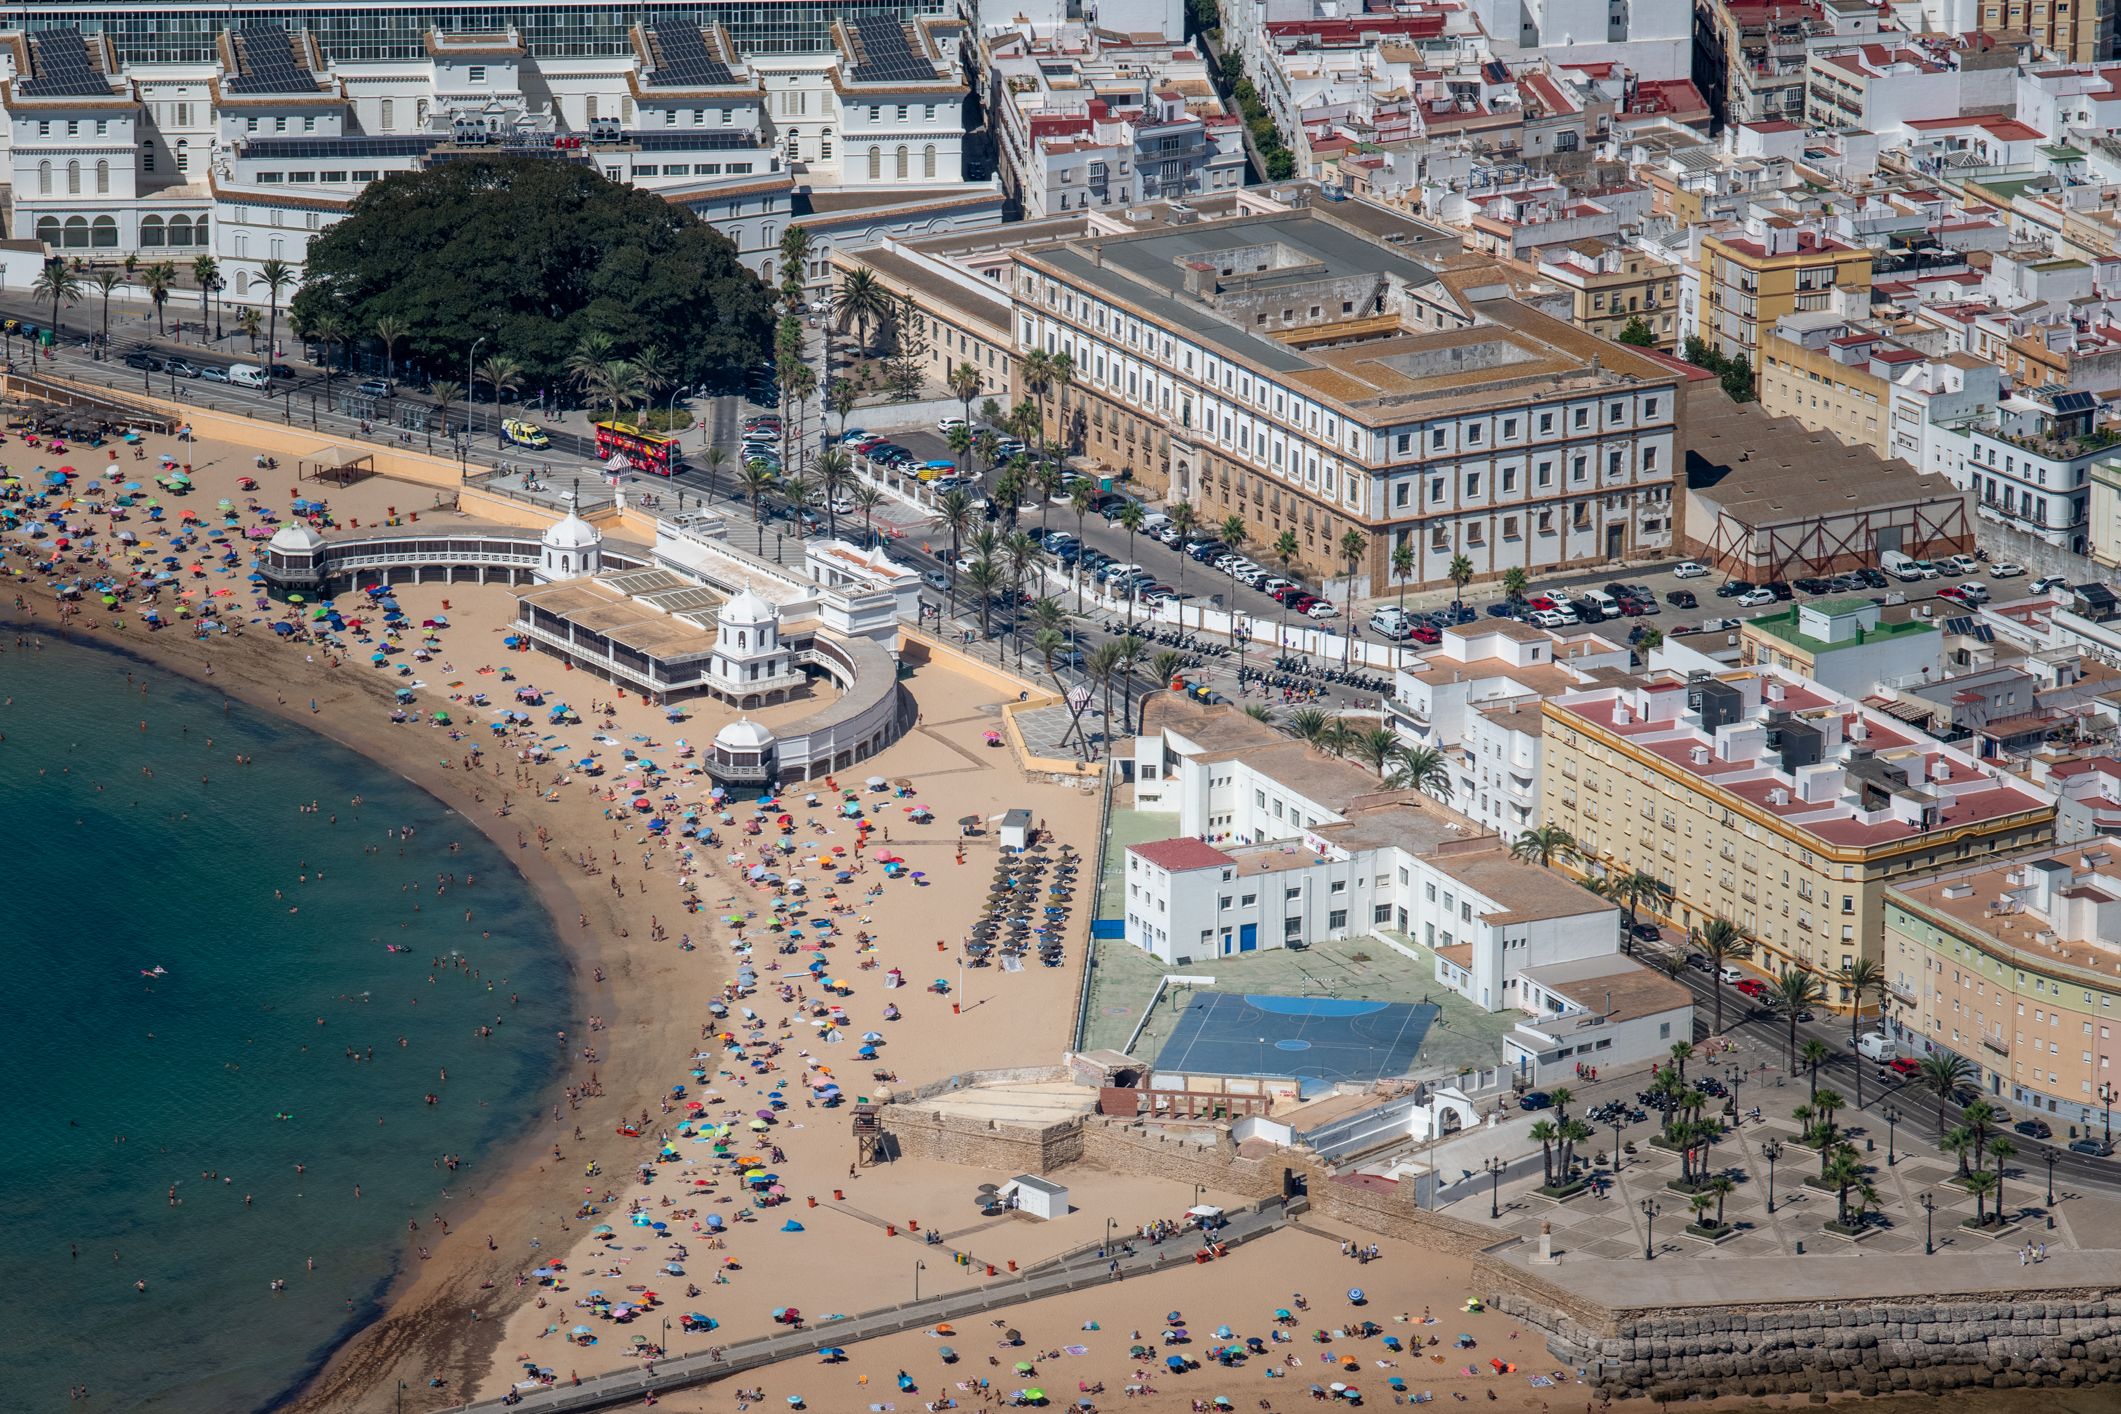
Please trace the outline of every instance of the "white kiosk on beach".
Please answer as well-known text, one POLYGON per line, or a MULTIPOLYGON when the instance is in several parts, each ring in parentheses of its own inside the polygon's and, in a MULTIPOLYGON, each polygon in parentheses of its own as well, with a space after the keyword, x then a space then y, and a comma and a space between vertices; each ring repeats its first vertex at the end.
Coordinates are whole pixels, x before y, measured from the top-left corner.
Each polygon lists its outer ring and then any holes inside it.
POLYGON ((1069 1192, 1067 1187, 1036 1176, 1018 1175, 999 1187, 996 1196, 1010 1207, 1042 1220, 1050 1220, 1064 1216, 1070 1211, 1069 1192))

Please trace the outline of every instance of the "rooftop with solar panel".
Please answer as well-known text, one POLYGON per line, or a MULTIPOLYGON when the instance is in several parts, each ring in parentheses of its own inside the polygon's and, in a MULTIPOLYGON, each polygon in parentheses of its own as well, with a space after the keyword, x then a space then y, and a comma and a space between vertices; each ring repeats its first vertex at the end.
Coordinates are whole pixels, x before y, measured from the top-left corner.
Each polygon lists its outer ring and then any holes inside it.
POLYGON ((101 36, 89 41, 77 28, 44 29, 26 38, 15 37, 17 77, 6 89, 10 99, 74 106, 83 101, 129 102, 129 90, 122 80, 112 78, 116 69, 115 56, 101 36))
POLYGON ((306 99, 336 99, 336 95, 312 65, 314 55, 306 35, 298 38, 282 25, 265 21, 222 32, 221 49, 226 76, 220 81, 224 100, 301 98, 306 99))
POLYGON ((863 15, 834 25, 835 40, 850 64, 841 76, 844 84, 880 88, 945 85, 954 88, 963 87, 959 78, 928 46, 932 40, 927 33, 892 15, 863 15))

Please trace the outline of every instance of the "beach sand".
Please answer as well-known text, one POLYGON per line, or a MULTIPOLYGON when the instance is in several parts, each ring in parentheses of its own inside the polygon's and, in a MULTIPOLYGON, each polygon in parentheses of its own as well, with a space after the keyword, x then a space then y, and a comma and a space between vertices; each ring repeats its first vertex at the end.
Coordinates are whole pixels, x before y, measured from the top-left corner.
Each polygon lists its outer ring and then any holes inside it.
MULTIPOLYGON (((441 1407, 502 1388, 519 1349, 555 1347, 517 1274, 588 1239, 574 1212, 584 1196, 583 1164, 596 1159, 623 1207, 632 1165, 654 1157, 654 1139, 620 1140, 617 1119, 652 1111, 684 1071, 732 958, 714 903, 752 893, 716 853, 699 889, 708 910, 685 915, 675 858, 606 818, 612 781, 574 780, 549 802, 518 782, 514 760, 497 751, 471 770, 465 753, 488 742, 482 726, 456 741, 434 726, 390 723, 397 675, 250 627, 242 638, 194 639, 183 626, 150 633, 125 609, 122 630, 94 606, 74 619, 72 636, 120 646, 331 736, 438 795, 510 852, 559 924, 575 969, 578 1003, 565 1085, 602 1088, 576 1111, 555 1093, 508 1160, 469 1178, 431 1261, 408 1260, 385 1317, 347 1343, 293 1407, 336 1410, 391 1408, 401 1379, 411 1408, 441 1407), (698 950, 681 952, 675 940, 689 930, 698 950), (577 860, 596 851, 595 875, 577 860)), ((1028 807, 1062 840, 1093 854, 1097 798, 1076 787, 1024 781, 1008 753, 981 743, 1006 693, 930 665, 908 680, 923 721, 901 744, 849 774, 909 777, 939 819, 932 827, 892 826, 891 843, 928 882, 894 881, 867 909, 881 967, 901 966, 914 985, 892 992, 906 1019, 882 1028, 882 971, 852 975, 851 1030, 888 1029, 885 1063, 906 1086, 980 1066, 1055 1064, 1065 1048, 1078 984, 1085 908, 1075 910, 1065 967, 969 972, 964 1014, 921 986, 935 975, 956 979, 955 946, 976 909, 997 853, 991 833, 972 840, 958 864, 956 817, 1028 807)), ((852 1147, 845 1110, 818 1110, 782 1125, 773 1136, 788 1157, 779 1168, 796 1200, 850 1190, 831 1214, 802 1209, 814 1232, 783 1235, 762 1222, 728 1241, 750 1264, 716 1292, 727 1311, 725 1339, 762 1327, 771 1304, 855 1310, 878 1300, 879 1273, 922 1257, 863 1216, 932 1213, 975 1252, 1024 1261, 1084 1240, 1088 1219, 992 1242, 963 1236, 938 1193, 971 1188, 975 1175, 903 1163, 846 1180, 852 1147)), ((515 601, 502 586, 403 586, 397 596, 413 623, 448 610, 435 661, 418 667, 420 708, 446 705, 452 681, 505 701, 498 673, 480 678, 479 667, 507 668, 584 711, 585 725, 561 730, 571 748, 589 741, 588 703, 613 699, 610 688, 538 655, 505 652, 499 643, 515 601)), ((190 457, 197 490, 165 503, 209 513, 219 497, 245 502, 235 479, 256 474, 267 506, 321 488, 255 469, 243 448, 149 438, 147 451, 190 457)), ((610 736, 705 742, 733 712, 704 701, 681 727, 631 697, 615 705, 610 736)), ((366 524, 432 499, 425 489, 374 480, 328 494, 336 516, 366 524)), ((1185 1202, 1115 1182, 1107 1207, 1140 1215, 1181 1211, 1185 1202)), ((584 1371, 625 1358, 615 1340, 574 1360, 584 1371)), ((33 596, 14 618, 54 629, 51 605, 33 596)), ((204 593, 228 583, 247 606, 241 575, 179 581, 204 593)), ((701 799, 704 778, 678 778, 687 802, 701 799)), ((851 828, 805 838, 852 846, 851 828)), ((867 1076, 841 1045, 839 1073, 867 1076)), ((423 509, 422 522, 450 523, 455 514, 423 509)), ((923 1290, 944 1290, 954 1273, 944 1269, 923 1290)), ((144 480, 150 468, 125 461, 120 472, 144 480)), ((69 458, 92 473, 100 453, 69 458)), ((851 948, 833 958, 852 974, 851 948)), ((798 702, 764 716, 812 710, 798 702)))

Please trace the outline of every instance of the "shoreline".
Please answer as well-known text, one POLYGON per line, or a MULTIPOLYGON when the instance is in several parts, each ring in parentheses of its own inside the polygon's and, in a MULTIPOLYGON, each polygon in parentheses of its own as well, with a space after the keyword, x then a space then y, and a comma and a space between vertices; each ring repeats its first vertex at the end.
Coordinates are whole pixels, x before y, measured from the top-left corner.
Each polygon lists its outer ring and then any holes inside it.
MULTIPOLYGON (((426 793, 495 844, 550 918, 570 990, 563 1009, 577 1029, 592 1009, 604 1022, 596 1071, 605 1108, 616 1114, 649 1102, 668 1058, 648 1027, 655 982, 620 943, 646 938, 650 901, 638 892, 619 897, 528 859, 508 826, 519 821, 518 837, 532 841, 539 822, 496 813, 484 779, 408 753, 386 725, 368 726, 350 715, 362 707, 388 712, 391 692, 378 681, 311 663, 293 663, 277 638, 198 640, 171 629, 152 633, 71 626, 48 614, 59 602, 39 583, 17 580, 17 590, 31 607, 0 606, 0 620, 11 629, 114 653, 214 690, 226 698, 321 735, 426 793), (320 711, 306 713, 274 684, 315 696, 320 711), (589 926, 566 924, 568 910, 589 918, 589 926)), ((374 1299, 373 1316, 302 1370, 265 1408, 300 1413, 386 1407, 399 1379, 423 1392, 430 1375, 444 1379, 452 1405, 466 1399, 490 1370, 505 1339, 505 1312, 466 1319, 486 1299, 513 1293, 513 1277, 523 1264, 514 1243, 534 1239, 557 1251, 570 1241, 568 1191, 551 1183, 538 1118, 560 1104, 578 1061, 564 1058, 535 1094, 522 1131, 493 1152, 493 1177, 461 1196, 450 1223, 463 1236, 423 1264, 404 1253, 374 1299), (484 1217, 508 1229, 509 1244, 491 1252, 469 1237, 484 1217)), ((540 797, 503 778, 498 788, 513 808, 540 797)), ((566 848, 564 839, 550 832, 535 856, 566 848)))

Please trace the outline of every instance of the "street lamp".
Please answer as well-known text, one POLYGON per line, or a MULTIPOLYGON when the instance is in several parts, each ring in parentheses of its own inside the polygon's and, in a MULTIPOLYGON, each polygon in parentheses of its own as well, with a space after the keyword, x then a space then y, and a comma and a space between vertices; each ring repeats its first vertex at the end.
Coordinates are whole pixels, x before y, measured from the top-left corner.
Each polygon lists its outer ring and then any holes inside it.
POLYGON ((1933 1216, 1935 1205, 1931 1193, 1925 1190, 1918 1198, 1925 1215, 1925 1255, 1934 1255, 1933 1231, 1933 1216))
POLYGON ((2101 1081, 2098 1093, 2102 1103, 2102 1138, 2107 1143, 2111 1144, 2111 1111, 2113 1102, 2117 1095, 2115 1087, 2109 1082, 2101 1081))
POLYGON ((1506 1162, 1498 1156, 1491 1156, 1484 1163, 1484 1167, 1491 1177, 1491 1220, 1499 1220, 1499 1179, 1506 1166, 1506 1162))
POLYGON ((1767 1212, 1772 1215, 1776 1210, 1774 1180, 1775 1164, 1782 1152, 1782 1146, 1778 1139, 1770 1138, 1762 1145, 1762 1152, 1768 1164, 1768 1181, 1767 1212))
POLYGON ((1613 1171, 1616 1175, 1621 1169, 1623 1156, 1621 1136, 1622 1120, 1617 1110, 1612 1112, 1611 1126, 1613 1130, 1613 1171))
POLYGON ((919 1298, 919 1285, 920 1273, 925 1270, 925 1261, 917 1260, 914 1266, 913 1279, 913 1299, 917 1302, 919 1298))
MULTIPOLYGON (((2053 1180, 2054 1170, 2057 1159, 2057 1150, 2050 1145, 2043 1148, 2043 1155, 2047 1168, 2047 1180, 2046 1203, 2050 1210, 2056 1203, 2053 1180)), ((2051 1212, 2048 1220, 2052 1222, 2051 1212)))
MULTIPOLYGON (((473 365, 477 348, 486 341, 483 335, 474 340, 467 353, 467 375, 464 386, 465 397, 467 402, 467 425, 475 416, 475 393, 472 379, 473 365)), ((467 426, 467 432, 471 429, 467 426)))
POLYGON ((1640 1209, 1645 1219, 1646 1227, 1644 1261, 1654 1260, 1654 1220, 1662 1211, 1654 1200, 1645 1198, 1641 1201, 1640 1209))
POLYGON ((1889 1141, 1888 1154, 1888 1168, 1893 1167, 1897 1162, 1895 1146, 1896 1125, 1901 1115, 1895 1106, 1887 1105, 1882 1111, 1882 1116, 1888 1124, 1889 1141))
POLYGON ((1743 1066, 1734 1064, 1727 1069, 1725 1078, 1731 1094, 1733 1113, 1742 1113, 1740 1097, 1747 1073, 1743 1066))

